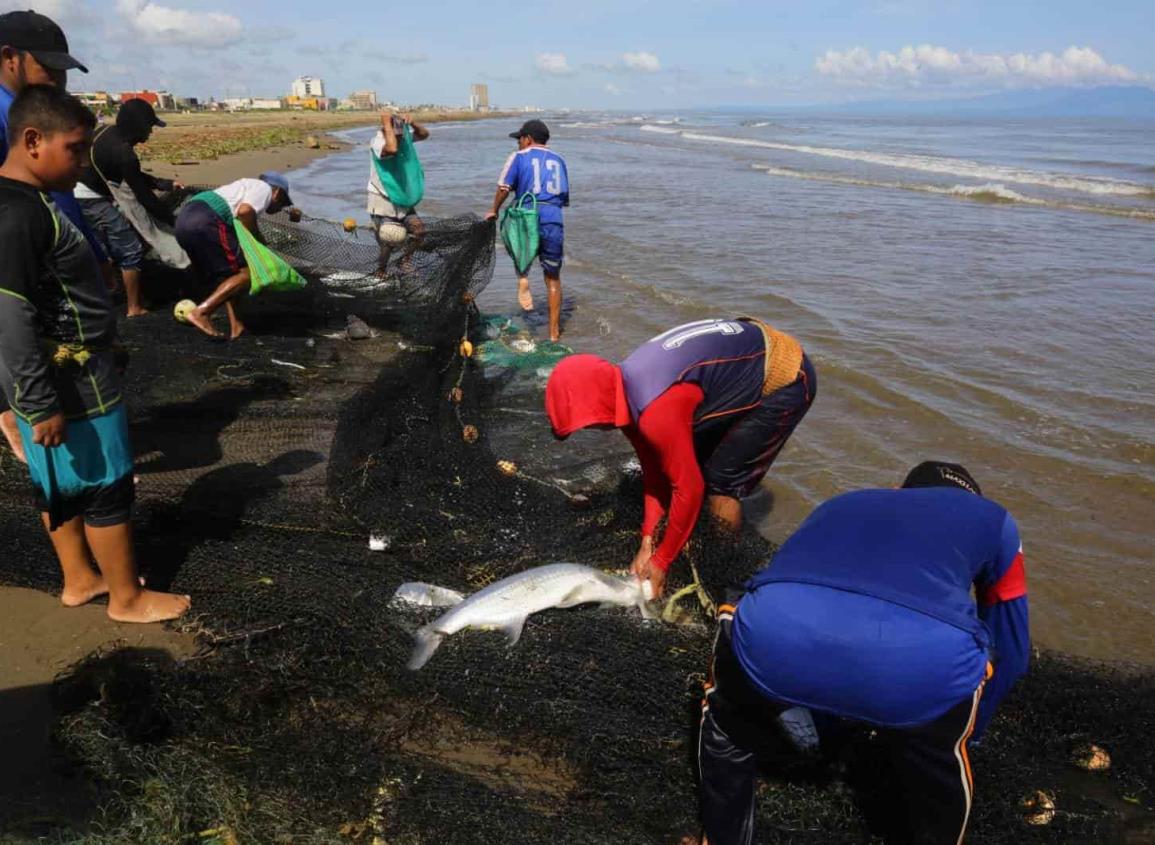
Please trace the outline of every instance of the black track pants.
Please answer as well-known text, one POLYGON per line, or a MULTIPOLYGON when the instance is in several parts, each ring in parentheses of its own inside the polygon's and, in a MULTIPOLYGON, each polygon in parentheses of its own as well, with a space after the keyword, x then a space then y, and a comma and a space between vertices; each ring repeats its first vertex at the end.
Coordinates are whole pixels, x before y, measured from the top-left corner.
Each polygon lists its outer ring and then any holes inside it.
MULTIPOLYGON (((790 706, 765 698, 750 683, 731 652, 730 635, 733 606, 724 604, 719 610, 719 622, 709 680, 706 684, 699 747, 702 821, 709 845, 751 845, 754 840, 755 787, 758 764, 782 753, 783 741, 776 717, 790 706)), ((876 728, 894 773, 897 823, 890 841, 904 845, 957 845, 962 842, 971 806, 973 782, 966 748, 983 688, 982 683, 972 695, 932 722, 911 728, 876 728)))

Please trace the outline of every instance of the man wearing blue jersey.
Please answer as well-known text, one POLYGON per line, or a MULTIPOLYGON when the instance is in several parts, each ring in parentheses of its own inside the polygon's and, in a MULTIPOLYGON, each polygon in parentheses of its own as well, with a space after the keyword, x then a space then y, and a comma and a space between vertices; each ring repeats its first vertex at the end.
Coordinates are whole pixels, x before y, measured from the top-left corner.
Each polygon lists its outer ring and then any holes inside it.
POLYGON ((819 506, 783 545, 769 565, 752 578, 739 602, 721 605, 711 671, 704 698, 699 751, 702 819, 708 845, 749 845, 753 840, 756 765, 773 743, 777 716, 793 706, 873 727, 894 771, 895 819, 892 841, 925 845, 961 844, 971 808, 973 781, 966 745, 981 736, 1002 699, 1027 668, 1030 652, 1025 572, 1018 528, 1008 511, 982 496, 978 485, 962 466, 927 461, 910 472, 901 489, 862 490, 838 496, 819 506))
MULTIPOLYGON (((518 150, 508 158, 501 173, 492 209, 486 219, 496 217, 502 205, 511 194, 518 199, 528 192, 537 199, 540 243, 538 257, 542 267, 548 293, 550 340, 557 342, 560 337, 560 318, 562 295, 560 276, 564 252, 563 208, 569 206, 569 188, 567 168, 563 158, 547 147, 551 132, 541 120, 529 120, 517 131, 509 135, 518 141, 518 150)), ((524 310, 531 312, 534 308, 527 275, 519 278, 519 303, 524 310)))

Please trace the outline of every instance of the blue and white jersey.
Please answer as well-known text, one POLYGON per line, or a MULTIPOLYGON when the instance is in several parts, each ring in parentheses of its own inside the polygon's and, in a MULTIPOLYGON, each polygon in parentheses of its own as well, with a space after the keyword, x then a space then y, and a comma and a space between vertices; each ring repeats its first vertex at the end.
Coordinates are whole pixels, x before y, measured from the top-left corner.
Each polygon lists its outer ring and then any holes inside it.
POLYGON ((546 147, 534 145, 514 152, 507 160, 499 178, 499 186, 511 187, 514 202, 527 192, 534 195, 538 202, 539 217, 542 222, 562 222, 562 208, 569 205, 569 189, 567 168, 563 157, 546 147))

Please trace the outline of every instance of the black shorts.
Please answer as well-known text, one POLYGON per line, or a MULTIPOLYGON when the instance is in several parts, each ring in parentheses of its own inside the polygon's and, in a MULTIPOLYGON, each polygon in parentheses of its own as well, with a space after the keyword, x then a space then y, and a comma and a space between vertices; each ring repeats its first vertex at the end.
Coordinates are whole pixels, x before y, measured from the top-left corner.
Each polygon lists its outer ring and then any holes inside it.
MULTIPOLYGON (((78 495, 71 496, 61 502, 58 517, 60 524, 82 516, 85 525, 97 528, 107 528, 130 522, 135 498, 135 476, 130 473, 110 485, 95 487, 78 495)), ((49 513, 50 506, 41 488, 33 483, 32 492, 35 505, 40 512, 49 513)))
POLYGON ((177 241, 189 256, 194 269, 204 282, 215 286, 244 269, 246 265, 235 231, 218 216, 209 205, 198 200, 188 202, 180 212, 176 222, 175 233, 177 241))
POLYGON ((803 356, 798 378, 791 384, 767 395, 756 407, 733 418, 722 418, 702 430, 695 430, 695 450, 709 494, 743 498, 751 494, 764 477, 794 429, 807 412, 816 395, 817 383, 816 373, 807 356, 803 356))

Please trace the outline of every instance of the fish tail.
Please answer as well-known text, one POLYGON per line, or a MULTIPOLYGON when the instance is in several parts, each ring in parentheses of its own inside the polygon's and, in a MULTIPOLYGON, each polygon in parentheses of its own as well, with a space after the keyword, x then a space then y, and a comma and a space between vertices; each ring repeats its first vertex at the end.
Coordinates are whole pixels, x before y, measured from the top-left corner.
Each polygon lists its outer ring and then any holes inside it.
POLYGON ((418 670, 430 659, 441 643, 443 635, 433 630, 431 626, 424 626, 415 633, 415 646, 407 665, 408 669, 413 671, 418 670))

